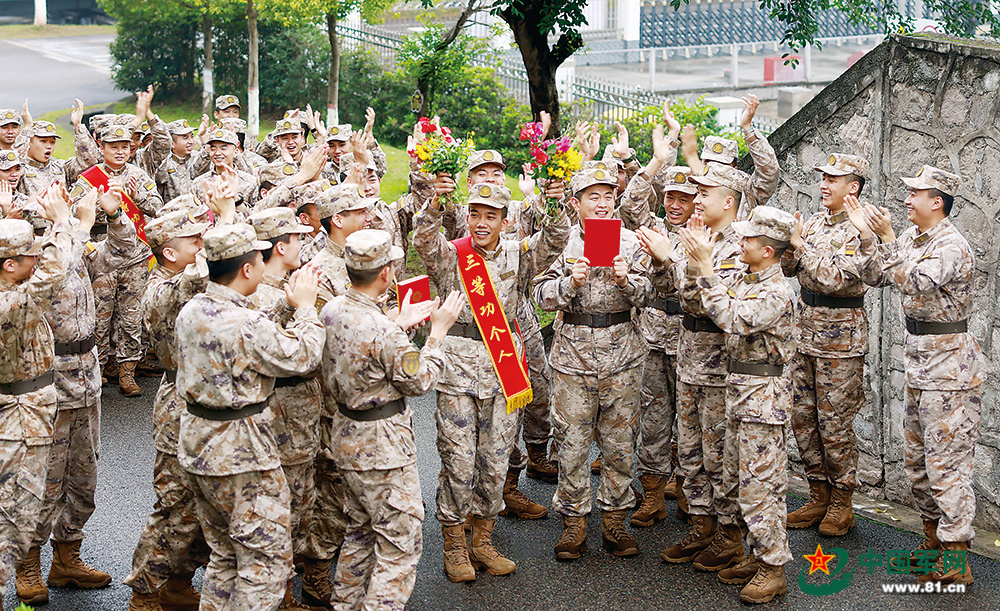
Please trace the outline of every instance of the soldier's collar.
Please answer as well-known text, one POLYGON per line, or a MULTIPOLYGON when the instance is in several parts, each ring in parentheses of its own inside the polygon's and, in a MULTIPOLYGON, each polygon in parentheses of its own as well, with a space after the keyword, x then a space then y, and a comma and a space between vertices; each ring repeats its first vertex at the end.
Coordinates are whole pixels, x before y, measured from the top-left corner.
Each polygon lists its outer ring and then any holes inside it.
POLYGON ((914 237, 913 241, 915 246, 921 246, 943 231, 945 227, 951 226, 950 219, 946 217, 926 231, 914 237))
POLYGON ((267 273, 262 276, 261 283, 277 288, 282 288, 285 282, 285 278, 280 277, 267 273))
POLYGON ((45 162, 41 162, 34 160, 29 157, 25 159, 26 165, 36 168, 42 169, 47 167, 51 161, 51 159, 45 162))
POLYGON ((842 210, 842 211, 836 214, 830 214, 828 211, 825 216, 825 220, 827 223, 832 225, 839 224, 848 220, 848 214, 846 210, 842 210))
POLYGON ((359 291, 352 287, 350 287, 347 293, 347 297, 365 306, 377 309, 379 312, 383 312, 377 301, 368 295, 359 291))
POLYGON ((249 298, 230 288, 221 284, 211 281, 209 281, 205 291, 206 295, 213 296, 219 299, 231 302, 240 307, 248 309, 254 309, 253 303, 249 298))
POLYGON ((338 244, 327 234, 326 241, 326 248, 332 252, 336 256, 342 258, 344 257, 344 247, 338 244))
POLYGON ((776 275, 780 270, 780 265, 774 264, 765 269, 758 272, 748 272, 743 275, 743 281, 747 283, 759 283, 776 275))
POLYGON ((727 239, 735 234, 735 230, 733 228, 731 224, 725 227, 721 230, 717 232, 716 237, 716 241, 722 241, 723 239, 727 239))
POLYGON ((185 157, 180 157, 173 153, 171 153, 171 157, 176 163, 184 165, 189 158, 190 160, 190 155, 189 155, 185 157))
POLYGON ((116 176, 121 175, 124 173, 128 165, 128 161, 124 164, 120 168, 116 170, 111 168, 106 162, 101 162, 101 167, 106 170, 108 174, 116 176))

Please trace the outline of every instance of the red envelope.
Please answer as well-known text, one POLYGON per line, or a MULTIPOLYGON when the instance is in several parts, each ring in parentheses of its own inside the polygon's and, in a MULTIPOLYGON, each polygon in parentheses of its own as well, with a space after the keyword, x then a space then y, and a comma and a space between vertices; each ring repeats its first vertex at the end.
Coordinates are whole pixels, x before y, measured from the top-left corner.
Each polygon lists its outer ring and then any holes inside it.
POLYGON ((615 218, 586 218, 585 223, 585 234, 584 255, 589 261, 590 267, 612 267, 614 258, 620 254, 620 247, 622 220, 615 218))
POLYGON ((431 299, 429 277, 426 275, 421 275, 397 283, 397 293, 400 309, 408 291, 412 291, 410 302, 414 304, 431 299))

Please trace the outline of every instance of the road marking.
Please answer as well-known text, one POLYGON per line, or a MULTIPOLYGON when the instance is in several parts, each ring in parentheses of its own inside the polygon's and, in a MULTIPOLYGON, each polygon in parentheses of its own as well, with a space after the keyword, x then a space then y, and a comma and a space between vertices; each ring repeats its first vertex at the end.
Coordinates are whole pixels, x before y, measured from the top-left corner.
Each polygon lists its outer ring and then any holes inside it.
POLYGON ((110 74, 110 69, 106 67, 83 60, 50 51, 37 48, 30 45, 10 40, 4 40, 5 43, 40 54, 49 59, 65 62, 77 63, 88 67, 98 71, 104 74, 110 74))

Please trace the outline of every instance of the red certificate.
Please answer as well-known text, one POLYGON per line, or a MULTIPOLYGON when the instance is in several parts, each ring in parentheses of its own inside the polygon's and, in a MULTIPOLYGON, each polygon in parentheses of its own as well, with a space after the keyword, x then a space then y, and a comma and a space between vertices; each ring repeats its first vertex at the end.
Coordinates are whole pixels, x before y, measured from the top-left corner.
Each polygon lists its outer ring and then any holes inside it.
POLYGON ((590 267, 613 267, 613 259, 620 254, 620 247, 622 220, 614 218, 586 218, 585 225, 584 256, 588 259, 590 267))
POLYGON ((412 291, 410 302, 414 304, 431 299, 429 277, 426 275, 421 275, 397 283, 397 294, 400 307, 408 291, 412 291))

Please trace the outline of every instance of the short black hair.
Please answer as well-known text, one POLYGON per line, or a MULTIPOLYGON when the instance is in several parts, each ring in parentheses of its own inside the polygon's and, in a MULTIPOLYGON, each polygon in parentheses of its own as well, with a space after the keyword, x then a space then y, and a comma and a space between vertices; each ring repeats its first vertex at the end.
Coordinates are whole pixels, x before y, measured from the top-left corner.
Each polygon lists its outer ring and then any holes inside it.
POLYGON ((0 257, 0 268, 2 268, 3 263, 8 260, 12 260, 20 264, 23 260, 23 255, 17 255, 10 257, 0 257))
POLYGON ((857 182, 859 185, 858 191, 854 196, 860 196, 863 190, 866 183, 866 179, 860 175, 851 173, 847 175, 849 182, 857 182))
POLYGON ((731 195, 734 199, 736 207, 738 208, 741 202, 743 195, 742 191, 735 190, 728 187, 722 187, 727 194, 727 196, 731 195))
POLYGON ((232 282, 245 264, 254 264, 259 251, 252 250, 240 256, 216 261, 208 261, 209 279, 213 282, 220 284, 227 285, 232 282))
POLYGON ((321 226, 326 232, 329 235, 331 232, 332 220, 331 222, 332 217, 328 217, 326 218, 320 219, 321 226))
POLYGON ((174 240, 175 239, 171 239, 156 247, 151 247, 152 254, 155 256, 157 263, 164 266, 167 262, 163 257, 163 250, 166 248, 171 246, 174 240))
POLYGON ((945 216, 949 216, 954 203, 954 197, 937 189, 931 188, 929 191, 932 198, 942 197, 943 203, 943 211, 945 216))
POLYGON ((306 211, 308 206, 312 206, 315 208, 315 202, 305 202, 296 208, 295 213, 297 215, 305 213, 308 214, 306 211))
POLYGON ((780 258, 790 245, 790 242, 777 240, 766 236, 757 236, 757 238, 760 242, 762 246, 771 246, 775 253, 775 258, 780 258))
POLYGON ((372 284, 379 275, 388 265, 387 265, 374 270, 355 270, 349 267, 346 268, 348 276, 352 286, 359 287, 366 287, 372 284))
POLYGON ((258 187, 258 197, 264 197, 263 192, 265 191, 269 191, 274 188, 275 185, 269 181, 265 180, 261 181, 258 187))
POLYGON ((290 243, 291 238, 291 234, 283 234, 283 235, 268 239, 267 241, 271 244, 271 247, 261 251, 264 263, 267 263, 273 255, 275 245, 280 242, 286 244, 290 243))

